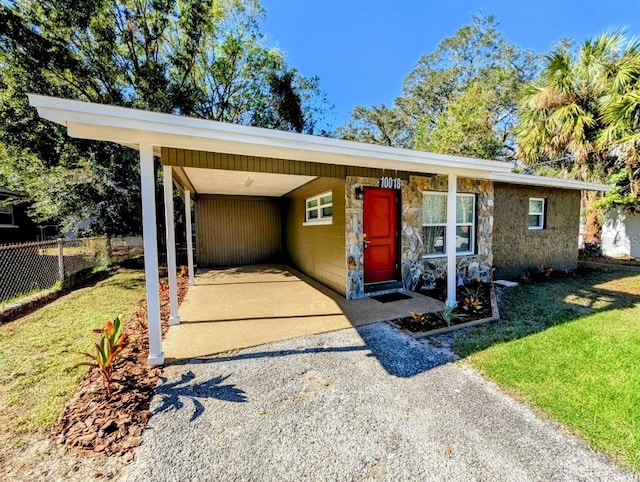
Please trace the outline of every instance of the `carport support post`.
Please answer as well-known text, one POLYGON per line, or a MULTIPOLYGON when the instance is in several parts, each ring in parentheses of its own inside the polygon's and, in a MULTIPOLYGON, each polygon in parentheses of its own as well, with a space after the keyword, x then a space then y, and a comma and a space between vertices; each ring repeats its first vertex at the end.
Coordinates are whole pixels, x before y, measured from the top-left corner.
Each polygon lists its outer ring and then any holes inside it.
POLYGON ((177 277, 175 234, 174 212, 173 191, 173 178, 171 166, 163 166, 163 180, 165 213, 166 237, 167 262, 170 300, 170 310, 169 325, 176 325, 180 324, 180 318, 178 312, 177 277))
POLYGON ((192 237, 192 229, 191 206, 191 199, 189 190, 185 190, 184 193, 185 217, 186 221, 186 234, 187 248, 188 270, 189 281, 188 282, 189 286, 195 285, 194 276, 193 254, 192 237))
POLYGON ((456 212, 457 190, 457 174, 449 174, 448 179, 446 236, 447 270, 447 297, 446 304, 449 306, 456 306, 457 302, 456 297, 457 279, 456 256, 456 212))
POLYGON ((165 358, 162 348, 159 291, 159 278, 156 221, 155 184, 155 175, 153 149, 150 143, 140 142, 141 189, 142 203, 144 257, 147 303, 149 347, 148 363, 152 365, 163 365, 165 358))

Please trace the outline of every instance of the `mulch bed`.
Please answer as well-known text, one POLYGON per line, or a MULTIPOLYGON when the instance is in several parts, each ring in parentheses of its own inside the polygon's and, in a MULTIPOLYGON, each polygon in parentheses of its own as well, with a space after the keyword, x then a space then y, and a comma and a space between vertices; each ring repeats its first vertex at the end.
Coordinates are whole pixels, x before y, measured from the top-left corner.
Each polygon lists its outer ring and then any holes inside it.
POLYGON ((440 317, 438 313, 432 313, 416 314, 394 320, 394 323, 400 327, 414 333, 420 333, 462 324, 477 320, 493 317, 491 301, 491 285, 488 283, 477 283, 471 287, 479 290, 479 297, 482 302, 480 307, 471 311, 463 309, 463 300, 467 297, 463 287, 458 287, 457 298, 459 301, 459 306, 454 312, 461 318, 451 320, 451 325, 447 325, 445 321, 440 317))
MULTIPOLYGON (((124 455, 127 460, 133 459, 133 449, 142 443, 142 433, 150 416, 149 408, 162 368, 148 365, 148 337, 146 327, 140 322, 146 320, 146 312, 143 307, 144 299, 142 299, 138 310, 127 323, 126 331, 137 340, 126 347, 114 373, 111 395, 108 400, 104 393, 101 376, 96 368, 91 368, 80 381, 76 392, 68 402, 56 425, 52 430, 52 436, 57 443, 84 454, 124 455)), ((170 311, 168 289, 164 285, 160 289, 162 328, 163 337, 167 330, 170 311)), ((180 303, 184 297, 188 287, 188 277, 178 277, 178 297, 180 303)))

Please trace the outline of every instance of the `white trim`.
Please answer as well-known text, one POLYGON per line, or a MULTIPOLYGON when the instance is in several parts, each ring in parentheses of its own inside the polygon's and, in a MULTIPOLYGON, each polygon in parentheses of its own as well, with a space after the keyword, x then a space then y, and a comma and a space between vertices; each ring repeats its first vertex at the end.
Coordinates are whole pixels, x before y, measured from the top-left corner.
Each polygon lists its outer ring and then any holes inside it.
POLYGON ((582 190, 608 191, 608 185, 513 173, 511 163, 483 159, 439 154, 273 130, 179 116, 32 94, 28 94, 30 104, 36 107, 40 116, 66 126, 70 136, 81 138, 116 142, 129 147, 136 148, 142 135, 156 147, 158 156, 161 147, 168 147, 215 152, 343 165, 446 175, 455 174, 461 177, 477 178, 509 183, 582 190))
MULTIPOLYGON (((469 246, 471 249, 467 251, 458 251, 456 246, 456 256, 458 257, 475 255, 476 229, 477 222, 476 217, 476 193, 470 193, 456 192, 456 205, 458 197, 468 197, 472 198, 473 202, 472 206, 473 210, 472 215, 472 223, 455 223, 456 228, 464 226, 468 226, 472 228, 470 234, 469 246)), ((445 240, 444 253, 422 254, 423 259, 443 258, 447 256, 446 249, 446 231, 447 221, 445 218, 445 222, 439 223, 428 223, 422 222, 422 227, 445 227, 445 240)), ((431 195, 437 195, 445 197, 445 202, 448 202, 448 193, 439 191, 422 191, 423 199, 424 201, 424 194, 431 195)))
POLYGON ((456 297, 457 285, 456 244, 456 227, 457 191, 457 176, 451 173, 448 177, 447 206, 447 221, 445 238, 446 242, 447 270, 447 297, 446 304, 449 306, 457 306, 457 301, 456 297))
POLYGON ((577 190, 596 191, 607 191, 612 187, 607 185, 595 183, 584 182, 575 180, 515 173, 493 172, 486 178, 489 180, 508 183, 529 185, 577 190))
POLYGON ((19 226, 14 224, 0 224, 0 228, 5 229, 15 229, 19 228, 19 226))
POLYGON ((530 197, 528 200, 529 207, 528 205, 527 225, 528 229, 533 231, 538 230, 544 230, 545 226, 546 218, 545 213, 547 201, 545 198, 530 197), (542 210, 540 213, 536 212, 532 213, 530 205, 531 201, 542 201, 542 210), (540 216, 540 223, 535 226, 529 226, 529 221, 528 216, 540 216))
POLYGON ((165 212, 165 229, 166 239, 167 267, 169 284, 170 304, 170 310, 169 325, 176 325, 180 324, 180 318, 178 312, 177 277, 175 231, 174 203, 173 196, 173 179, 171 166, 163 166, 163 185, 165 212))
POLYGON ((328 225, 332 225, 334 220, 330 219, 322 219, 324 220, 303 222, 302 225, 305 226, 315 226, 328 225))
POLYGON ((327 191, 320 194, 309 197, 305 199, 305 220, 302 226, 321 225, 332 224, 333 220, 333 214, 324 217, 322 210, 330 207, 333 213, 333 191, 327 191), (323 204, 321 201, 323 197, 327 197, 331 196, 331 202, 323 204), (318 218, 309 218, 309 212, 317 211, 318 218), (316 205, 309 208, 309 203, 315 201, 316 201, 316 205))
POLYGON ((162 349, 161 321, 160 314, 158 257, 157 244, 155 189, 155 177, 153 147, 147 143, 141 143, 140 150, 142 212, 143 218, 143 235, 145 278, 147 302, 149 349, 148 363, 152 365, 162 365, 164 361, 164 353, 162 349))
POLYGON ((188 275, 189 277, 188 286, 195 286, 193 252, 192 229, 191 203, 190 190, 185 189, 184 192, 185 217, 186 221, 186 236, 187 248, 188 270, 188 275))

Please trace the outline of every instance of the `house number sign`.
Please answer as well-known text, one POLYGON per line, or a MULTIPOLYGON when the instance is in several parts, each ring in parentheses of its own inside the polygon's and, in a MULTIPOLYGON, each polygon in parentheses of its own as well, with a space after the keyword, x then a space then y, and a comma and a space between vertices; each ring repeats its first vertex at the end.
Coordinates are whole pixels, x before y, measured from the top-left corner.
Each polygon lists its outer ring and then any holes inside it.
POLYGON ((380 180, 379 187, 384 188, 397 189, 401 189, 401 179, 399 178, 387 177, 384 176, 380 178, 380 180))

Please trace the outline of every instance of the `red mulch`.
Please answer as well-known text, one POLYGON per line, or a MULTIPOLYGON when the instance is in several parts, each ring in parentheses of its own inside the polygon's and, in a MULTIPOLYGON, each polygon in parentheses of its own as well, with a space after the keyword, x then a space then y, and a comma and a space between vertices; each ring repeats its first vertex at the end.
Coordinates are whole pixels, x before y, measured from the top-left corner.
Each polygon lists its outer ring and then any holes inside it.
MULTIPOLYGON (((52 435, 57 443, 85 454, 126 455, 128 459, 133 457, 133 448, 142 443, 142 433, 150 416, 149 407, 162 368, 148 365, 148 337, 145 325, 146 313, 143 307, 144 299, 142 299, 138 311, 127 323, 126 331, 138 340, 123 350, 123 357, 114 371, 111 396, 107 399, 104 393, 101 377, 98 370, 92 367, 80 381, 76 392, 68 402, 56 425, 52 431, 52 435)), ((166 333, 170 312, 167 288, 161 286, 160 293, 161 303, 162 335, 166 333)), ((180 303, 187 292, 188 277, 178 277, 178 298, 180 303)))

